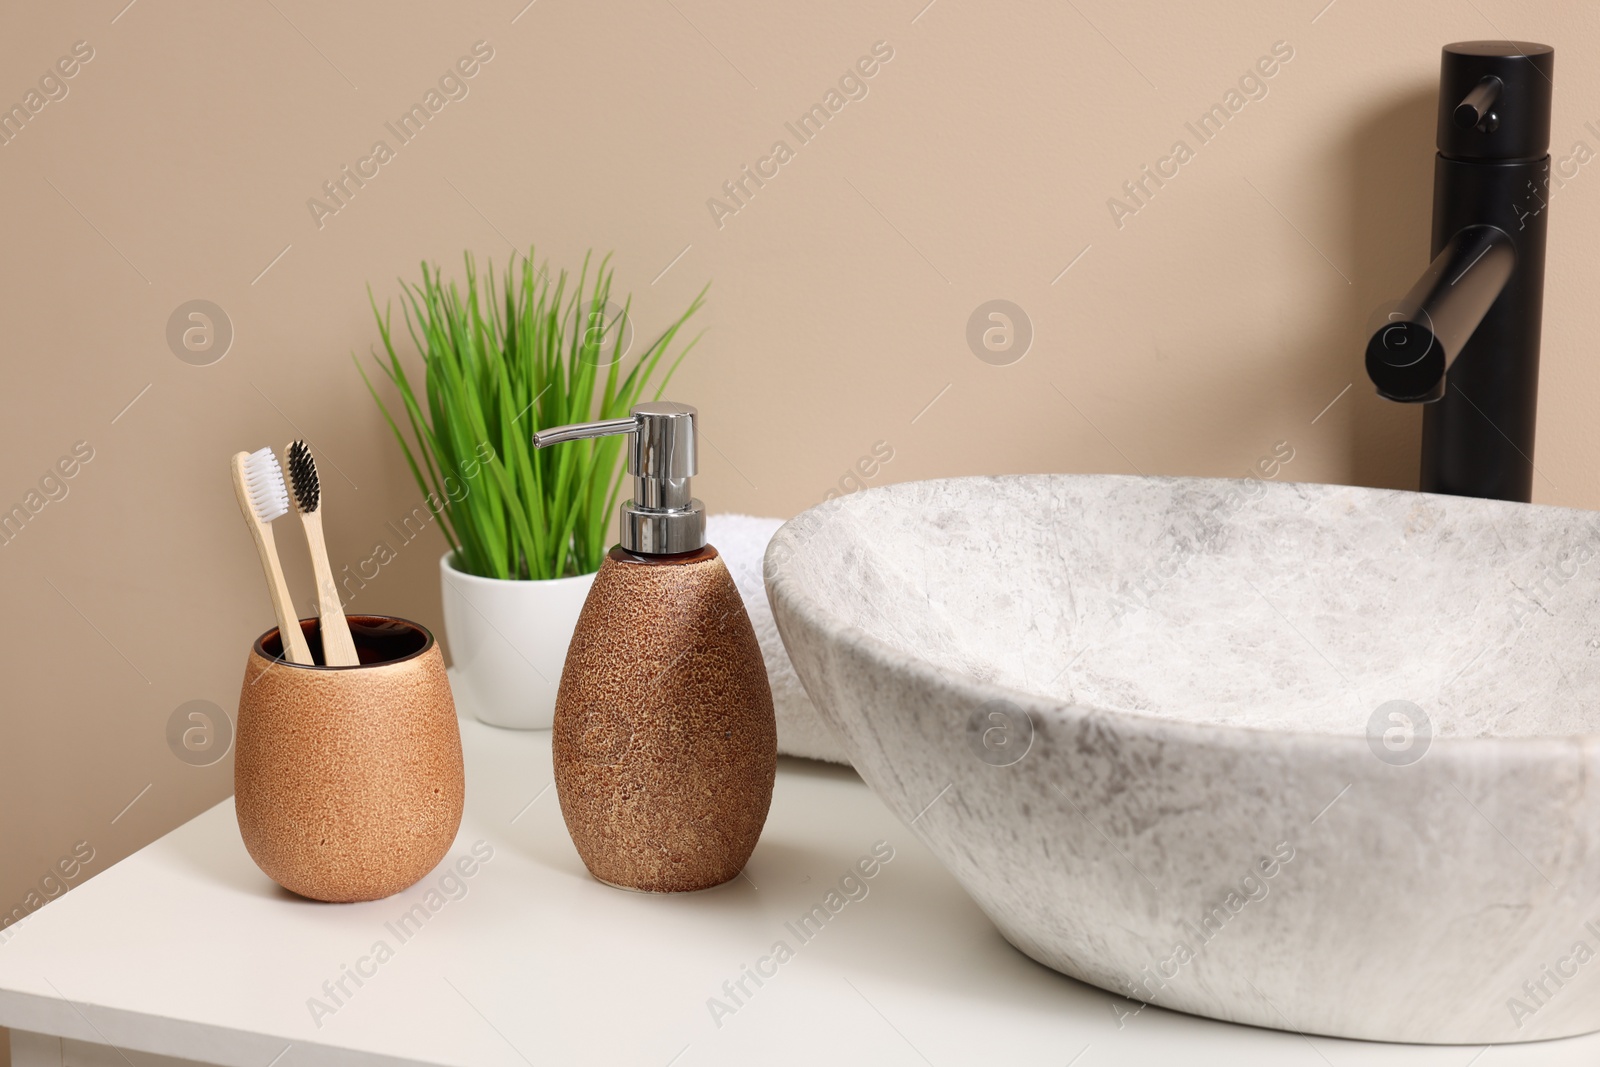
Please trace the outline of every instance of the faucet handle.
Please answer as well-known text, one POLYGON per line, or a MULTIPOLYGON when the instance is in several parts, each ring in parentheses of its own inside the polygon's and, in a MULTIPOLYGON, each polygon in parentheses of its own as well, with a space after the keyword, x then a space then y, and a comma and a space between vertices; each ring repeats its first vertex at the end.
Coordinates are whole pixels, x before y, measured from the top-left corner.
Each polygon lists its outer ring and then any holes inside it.
POLYGON ((1504 85, 1500 78, 1486 74, 1455 108, 1453 114, 1455 125, 1461 129, 1471 129, 1483 125, 1484 132, 1493 133, 1498 127, 1498 117, 1492 109, 1504 85))
POLYGON ((1436 144, 1441 155, 1459 162, 1503 163, 1536 161, 1548 154, 1555 53, 1550 46, 1532 42, 1488 40, 1451 43, 1442 49, 1436 144))

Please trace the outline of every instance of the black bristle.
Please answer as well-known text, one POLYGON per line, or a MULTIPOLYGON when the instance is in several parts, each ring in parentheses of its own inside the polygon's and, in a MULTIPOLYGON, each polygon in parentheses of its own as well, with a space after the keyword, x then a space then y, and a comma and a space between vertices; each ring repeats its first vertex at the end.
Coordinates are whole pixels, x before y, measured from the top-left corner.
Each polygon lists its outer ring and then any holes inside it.
POLYGON ((289 445, 287 451, 289 482, 299 510, 304 513, 316 512, 320 501, 320 483, 316 467, 309 448, 303 440, 296 440, 289 445))

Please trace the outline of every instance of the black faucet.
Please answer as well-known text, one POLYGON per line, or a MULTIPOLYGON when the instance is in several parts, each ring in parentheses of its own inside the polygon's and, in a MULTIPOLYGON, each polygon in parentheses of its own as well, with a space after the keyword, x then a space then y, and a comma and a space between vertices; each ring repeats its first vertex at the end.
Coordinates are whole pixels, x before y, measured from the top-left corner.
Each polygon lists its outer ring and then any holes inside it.
POLYGON ((1446 45, 1442 53, 1432 231, 1432 262, 1411 291, 1382 318, 1366 347, 1366 368, 1380 395, 1395 401, 1424 404, 1421 491, 1520 501, 1531 500, 1545 252, 1554 51, 1548 45, 1509 41, 1474 41, 1446 45))

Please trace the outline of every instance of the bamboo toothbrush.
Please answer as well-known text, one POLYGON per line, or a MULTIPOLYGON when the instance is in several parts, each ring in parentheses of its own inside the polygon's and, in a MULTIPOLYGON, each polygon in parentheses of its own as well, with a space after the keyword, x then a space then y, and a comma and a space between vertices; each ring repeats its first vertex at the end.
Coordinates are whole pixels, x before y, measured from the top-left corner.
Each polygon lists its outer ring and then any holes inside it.
POLYGON ((310 450, 303 440, 295 440, 286 449, 288 479, 301 517, 310 551, 317 590, 324 663, 328 666, 357 666, 359 660, 342 606, 325 546, 320 509, 320 479, 310 450))
POLYGON ((232 473, 238 502, 256 542, 283 643, 285 658, 292 663, 314 666, 314 661, 297 619, 282 571, 270 525, 273 520, 287 513, 289 501, 279 462, 269 446, 253 453, 239 452, 232 457, 232 473))

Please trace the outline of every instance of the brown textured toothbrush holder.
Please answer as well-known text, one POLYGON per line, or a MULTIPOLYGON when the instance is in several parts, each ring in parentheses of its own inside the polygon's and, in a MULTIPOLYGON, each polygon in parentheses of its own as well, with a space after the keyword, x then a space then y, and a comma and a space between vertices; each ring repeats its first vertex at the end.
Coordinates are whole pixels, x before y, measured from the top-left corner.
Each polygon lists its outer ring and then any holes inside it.
MULTIPOLYGON (((277 627, 258 637, 247 659, 238 712, 235 763, 235 807, 241 835, 253 860, 274 882, 302 896, 327 902, 355 902, 384 898, 415 884, 443 858, 459 829, 464 800, 464 774, 460 734, 442 655, 432 634, 419 624, 395 617, 354 615, 347 617, 361 664, 347 667, 306 666, 285 662, 277 627)), ((314 655, 321 655, 317 619, 299 620, 314 655)))

